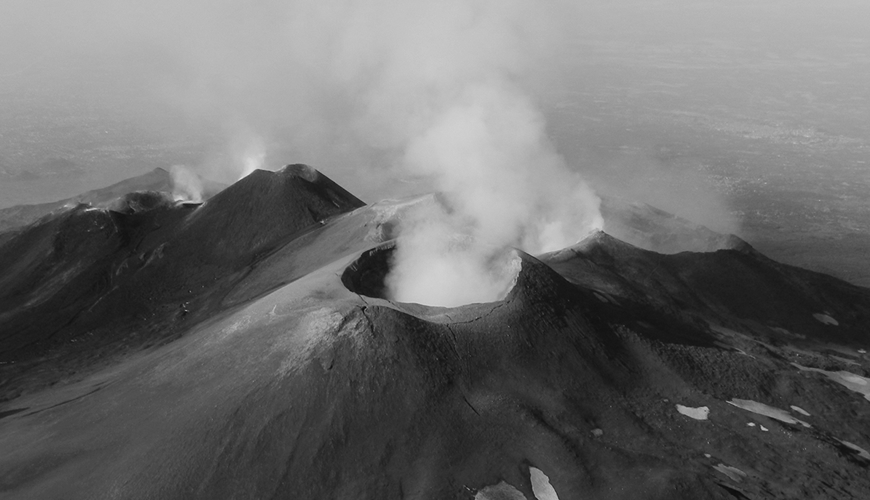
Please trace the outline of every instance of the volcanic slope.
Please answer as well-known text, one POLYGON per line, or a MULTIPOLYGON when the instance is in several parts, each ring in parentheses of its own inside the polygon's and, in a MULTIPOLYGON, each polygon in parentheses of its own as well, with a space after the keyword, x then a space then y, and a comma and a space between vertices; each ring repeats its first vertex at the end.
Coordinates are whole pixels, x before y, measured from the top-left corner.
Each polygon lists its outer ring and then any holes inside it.
POLYGON ((679 217, 644 203, 633 203, 611 196, 602 196, 600 209, 604 224, 604 229, 608 234, 637 247, 661 253, 670 254, 688 251, 705 252, 740 247, 742 240, 736 236, 718 233, 704 226, 679 217))
POLYGON ((256 171, 199 206, 173 203, 166 193, 150 192, 132 193, 113 203, 110 210, 84 205, 46 217, 0 247, 0 351, 5 362, 0 392, 5 400, 33 385, 49 384, 85 369, 90 360, 99 364, 115 354, 173 339, 194 323, 224 309, 223 296, 262 259, 291 240, 324 223, 327 219, 364 204, 314 169, 301 165, 291 165, 276 173, 256 171), (33 368, 42 376, 26 375, 33 368))
POLYGON ((10 234, 2 234, 14 230, 22 228, 51 213, 82 204, 97 206, 108 204, 113 200, 128 193, 138 191, 151 191, 172 192, 172 182, 170 174, 166 169, 157 168, 145 174, 122 181, 107 187, 87 192, 75 197, 55 202, 25 205, 21 205, 0 209, 0 244, 8 238, 10 234))
MULTIPOLYGON (((560 499, 870 498, 870 400, 859 390, 868 374, 870 290, 771 261, 747 246, 707 253, 655 254, 598 232, 572 248, 536 258, 518 251, 522 266, 514 287, 502 301, 446 309, 390 301, 383 285, 395 243, 389 240, 409 203, 384 203, 366 206, 311 168, 294 166, 275 174, 262 172, 238 182, 199 208, 167 206, 135 215, 148 220, 123 234, 121 223, 77 237, 107 242, 107 269, 148 250, 167 244, 148 266, 124 268, 125 283, 84 294, 107 305, 93 320, 78 316, 56 333, 82 339, 83 325, 115 324, 102 335, 106 345, 129 345, 129 327, 164 340, 97 367, 92 358, 103 351, 56 340, 57 359, 77 360, 91 371, 79 377, 61 376, 51 388, 29 382, 49 370, 48 351, 26 351, 3 330, 3 357, 10 351, 30 363, 5 388, 8 400, 0 406, 0 487, 4 498, 496 498, 494 484, 534 500, 533 468, 544 472, 560 499), (179 302, 178 287, 194 296, 183 313, 159 311, 179 302), (132 315, 120 305, 136 304, 153 316, 132 315)), ((54 312, 16 306, 2 314, 34 319, 54 312)), ((83 215, 121 219, 113 213, 83 210, 83 215)), ((57 274, 53 267, 39 277, 41 288, 57 274)), ((57 219, 45 238, 71 222, 57 219)), ((28 271, 50 255, 19 266, 28 271)), ((2 266, 15 266, 12 252, 2 266)))

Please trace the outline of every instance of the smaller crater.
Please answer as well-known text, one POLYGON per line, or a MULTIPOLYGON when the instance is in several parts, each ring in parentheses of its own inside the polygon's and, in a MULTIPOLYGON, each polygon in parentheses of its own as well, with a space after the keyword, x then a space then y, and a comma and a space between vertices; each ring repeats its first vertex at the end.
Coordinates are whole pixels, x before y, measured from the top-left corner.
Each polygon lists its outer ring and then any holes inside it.
POLYGON ((385 278, 389 274, 393 253, 395 249, 395 243, 390 242, 362 253, 359 258, 346 268, 341 277, 341 281, 348 290, 358 294, 376 298, 389 299, 385 278))
POLYGON ((521 259, 515 250, 511 249, 494 254, 489 260, 483 263, 485 267, 475 274, 478 269, 470 268, 464 254, 459 253, 454 261, 447 257, 436 255, 428 268, 421 268, 418 261, 415 277, 418 281, 411 284, 417 287, 410 292, 396 292, 391 274, 394 270, 395 262, 396 241, 390 241, 363 253, 342 272, 341 281, 348 290, 357 294, 407 304, 415 304, 431 307, 457 307, 465 305, 497 302, 503 300, 515 286, 522 267, 521 259), (456 270, 471 270, 468 276, 455 272, 456 270))

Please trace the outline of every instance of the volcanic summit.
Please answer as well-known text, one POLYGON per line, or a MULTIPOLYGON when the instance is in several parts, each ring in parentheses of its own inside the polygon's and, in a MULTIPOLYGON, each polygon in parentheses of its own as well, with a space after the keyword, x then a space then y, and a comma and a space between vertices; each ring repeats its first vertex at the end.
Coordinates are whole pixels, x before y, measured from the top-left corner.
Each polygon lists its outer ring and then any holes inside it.
MULTIPOLYGON (((536 256, 512 249, 518 271, 504 299, 445 308, 393 300, 385 278, 391 271, 397 226, 419 200, 366 204, 311 166, 291 165, 277 172, 256 171, 198 204, 176 202, 166 187, 151 182, 106 201, 56 205, 32 222, 1 219, 0 248, 0 488, 3 498, 182 498, 525 499, 870 498, 870 291, 829 276, 774 262, 734 235, 722 235, 651 207, 605 200, 604 227, 569 248, 536 256)), ((8 214, 38 213, 24 206, 8 214)))

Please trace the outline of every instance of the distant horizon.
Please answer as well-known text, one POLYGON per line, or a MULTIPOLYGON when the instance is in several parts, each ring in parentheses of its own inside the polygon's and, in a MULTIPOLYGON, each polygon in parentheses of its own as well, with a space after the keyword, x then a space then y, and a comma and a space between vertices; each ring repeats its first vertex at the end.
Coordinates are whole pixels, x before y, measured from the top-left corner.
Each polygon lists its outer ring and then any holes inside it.
MULTIPOLYGON (((572 169, 599 191, 647 203, 707 226, 736 233, 784 256, 794 246, 790 262, 824 269, 825 251, 813 236, 845 245, 854 257, 870 243, 870 182, 867 176, 870 146, 870 39, 864 21, 870 17, 870 5, 860 1, 812 2, 740 2, 723 5, 672 0, 657 2, 588 3, 568 14, 549 40, 541 40, 532 62, 498 53, 546 119, 546 138, 572 169)), ((218 7, 205 2, 127 6, 102 0, 76 4, 9 0, 0 7, 0 208, 65 199, 154 169, 184 165, 221 182, 232 182, 247 161, 271 170, 295 161, 311 164, 368 201, 391 196, 407 186, 398 179, 411 178, 397 166, 402 154, 385 137, 361 136, 354 117, 360 101, 329 84, 322 67, 294 47, 292 15, 304 2, 266 2, 255 9, 236 10, 231 1, 218 7), (330 96, 307 103, 296 95, 330 96)), ((323 43, 342 26, 325 13, 323 43)), ((553 1, 541 10, 565 7, 553 1)))

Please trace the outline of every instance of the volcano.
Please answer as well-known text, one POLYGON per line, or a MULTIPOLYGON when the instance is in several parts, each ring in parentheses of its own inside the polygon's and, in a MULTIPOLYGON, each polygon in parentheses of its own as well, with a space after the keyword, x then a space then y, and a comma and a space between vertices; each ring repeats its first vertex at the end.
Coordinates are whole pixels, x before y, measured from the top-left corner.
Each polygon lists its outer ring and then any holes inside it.
POLYGON ((395 246, 395 228, 412 201, 366 204, 310 166, 290 165, 277 172, 256 171, 199 204, 177 204, 160 185, 115 195, 109 203, 83 203, 54 210, 27 224, 10 223, 0 242, 0 486, 3 498, 108 498, 599 499, 870 498, 870 291, 832 277, 774 262, 734 235, 722 235, 648 206, 605 200, 604 227, 573 246, 537 257, 515 250, 522 267, 503 300, 447 308, 392 301, 385 284, 395 246))

